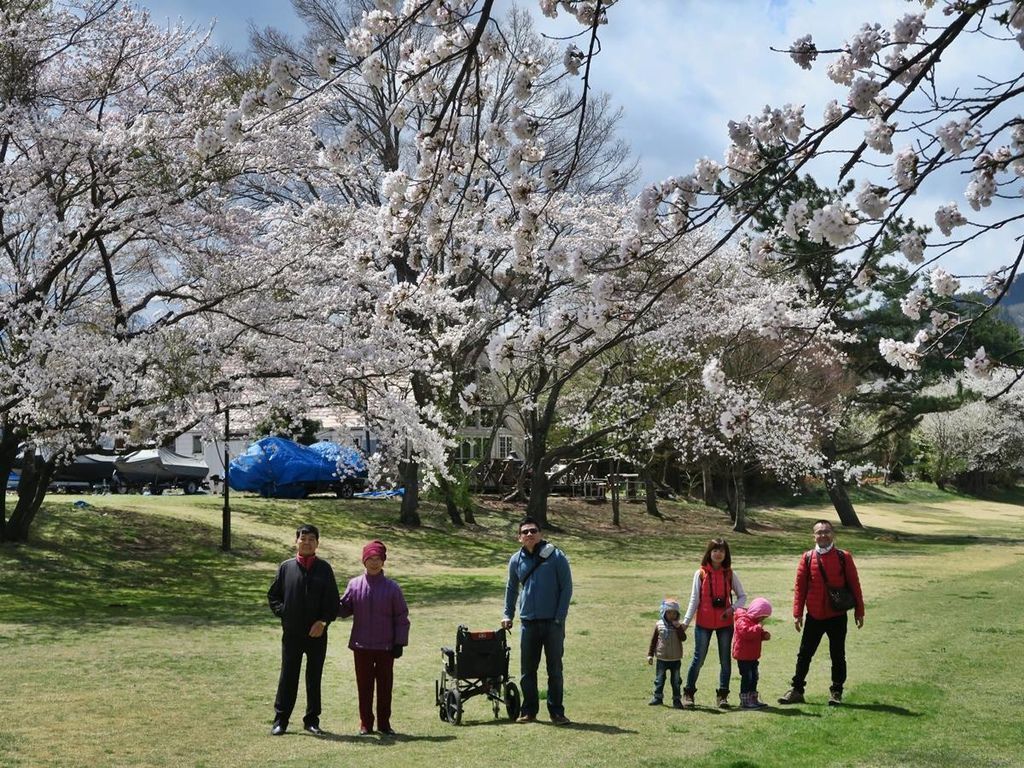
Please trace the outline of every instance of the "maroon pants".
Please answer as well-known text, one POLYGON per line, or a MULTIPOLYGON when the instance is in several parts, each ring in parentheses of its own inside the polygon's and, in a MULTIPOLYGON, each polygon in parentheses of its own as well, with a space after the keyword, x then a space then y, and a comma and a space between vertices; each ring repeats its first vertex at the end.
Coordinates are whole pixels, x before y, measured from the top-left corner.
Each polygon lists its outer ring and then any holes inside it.
POLYGON ((390 650, 354 650, 354 662, 359 702, 360 724, 363 729, 374 730, 373 701, 375 683, 377 694, 377 725, 379 729, 390 729, 394 658, 390 650))

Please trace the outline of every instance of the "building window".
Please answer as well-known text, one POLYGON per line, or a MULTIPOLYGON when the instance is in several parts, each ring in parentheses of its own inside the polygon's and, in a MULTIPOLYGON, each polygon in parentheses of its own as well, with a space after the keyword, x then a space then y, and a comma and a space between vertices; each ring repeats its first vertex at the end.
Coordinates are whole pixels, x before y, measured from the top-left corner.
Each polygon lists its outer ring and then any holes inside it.
POLYGON ((192 454, 203 454, 203 448, 202 439, 200 435, 192 435, 192 454))
POLYGON ((464 464, 478 461, 482 458, 488 456, 490 442, 487 438, 479 437, 474 438, 465 438, 461 441, 459 451, 459 461, 464 464))
POLYGON ((498 457, 503 459, 509 456, 513 451, 513 439, 511 435, 498 435, 498 457))

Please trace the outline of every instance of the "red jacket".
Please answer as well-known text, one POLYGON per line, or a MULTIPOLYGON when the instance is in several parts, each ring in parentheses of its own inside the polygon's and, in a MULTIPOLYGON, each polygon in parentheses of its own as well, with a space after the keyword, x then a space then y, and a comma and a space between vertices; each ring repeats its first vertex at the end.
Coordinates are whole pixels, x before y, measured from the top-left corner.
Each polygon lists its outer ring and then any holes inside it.
POLYGON ((732 657, 737 660, 752 661, 760 659, 765 630, 761 623, 750 617, 745 609, 738 608, 734 617, 734 632, 732 648, 732 657))
POLYGON ((732 569, 720 569, 716 570, 709 566, 703 566, 700 599, 695 618, 697 626, 707 629, 717 629, 727 627, 732 624, 732 615, 723 615, 732 604, 732 569), (712 600, 716 598, 724 598, 724 607, 715 607, 712 600))
MULTIPOLYGON (((819 555, 813 549, 801 556, 796 575, 793 608, 793 618, 801 618, 805 607, 808 614, 814 618, 821 620, 835 617, 842 614, 832 608, 822 578, 821 570, 818 566, 819 555)), ((844 550, 845 566, 845 584, 854 594, 856 601, 854 612, 855 617, 864 617, 864 603, 856 565, 850 552, 844 550)), ((830 587, 837 588, 844 585, 843 570, 840 561, 837 548, 833 547, 830 551, 819 557, 830 587)))

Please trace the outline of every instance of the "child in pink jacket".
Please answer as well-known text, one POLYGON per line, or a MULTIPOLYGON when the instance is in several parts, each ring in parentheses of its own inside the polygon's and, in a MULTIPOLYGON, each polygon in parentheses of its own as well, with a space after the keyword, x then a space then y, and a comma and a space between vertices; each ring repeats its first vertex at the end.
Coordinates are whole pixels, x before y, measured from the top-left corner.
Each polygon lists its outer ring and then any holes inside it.
POLYGON ((732 655, 737 661, 741 680, 740 695, 741 709, 758 709, 768 706, 758 698, 759 660, 761 655, 762 641, 770 639, 771 635, 761 624, 772 614, 772 605, 766 598, 755 598, 746 609, 738 608, 735 613, 732 655))

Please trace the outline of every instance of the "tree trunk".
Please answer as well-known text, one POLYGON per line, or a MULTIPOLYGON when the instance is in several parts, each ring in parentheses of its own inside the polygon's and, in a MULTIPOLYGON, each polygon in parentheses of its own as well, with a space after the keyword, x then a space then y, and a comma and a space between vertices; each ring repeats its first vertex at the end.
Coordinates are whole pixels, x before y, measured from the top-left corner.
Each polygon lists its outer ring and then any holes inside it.
POLYGON ((548 492, 548 479, 545 473, 541 471, 535 471, 532 477, 526 515, 536 520, 542 529, 548 526, 547 508, 548 492))
POLYGON ((5 534, 10 541, 21 542, 27 541, 30 527, 41 506, 55 466, 55 459, 45 461, 36 455, 33 449, 27 449, 23 461, 21 478, 18 491, 18 501, 5 528, 5 534))
POLYGON ((647 514, 658 518, 662 517, 657 505, 656 484, 653 476, 649 470, 644 473, 645 501, 647 514))
POLYGON ((732 530, 738 533, 748 533, 746 522, 745 481, 745 475, 743 466, 733 467, 732 474, 733 520, 734 522, 732 530))
POLYGON ((737 489, 735 485, 732 468, 725 477, 725 494, 726 498, 725 507, 731 522, 735 524, 736 520, 737 498, 737 489))
POLYGON ((399 465, 399 472, 404 489, 400 512, 400 524, 419 528, 421 521, 418 512, 419 478, 419 467, 417 462, 403 460, 399 465))
POLYGON ((440 477, 438 482, 451 523, 457 527, 463 527, 463 521, 455 496, 455 491, 450 481, 443 477, 440 477))
POLYGON ((863 528, 848 494, 845 482, 840 475, 833 473, 832 482, 827 483, 827 491, 842 525, 846 527, 863 528))
MULTIPOLYGON (((845 480, 842 472, 832 469, 826 478, 826 488, 841 523, 845 527, 863 528, 847 492, 845 480)), ((830 463, 836 459, 837 449, 833 439, 829 438, 822 444, 822 452, 830 463)))
POLYGON ((621 527, 620 514, 620 498, 618 482, 619 481, 618 466, 619 466, 617 461, 614 469, 608 480, 611 493, 612 520, 614 527, 621 527))
POLYGON ((701 465, 702 479, 703 485, 702 489, 703 497, 703 503, 708 506, 715 506, 717 501, 714 488, 714 480, 710 464, 704 461, 701 465))
POLYGON ((6 418, 5 425, 0 434, 0 477, 4 484, 4 489, 0 493, 0 543, 7 540, 6 490, 7 484, 17 453, 19 437, 6 428, 6 418))

